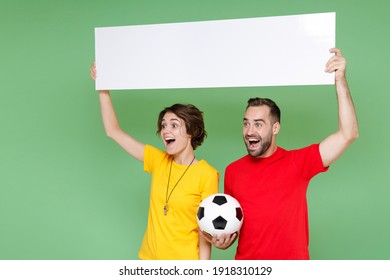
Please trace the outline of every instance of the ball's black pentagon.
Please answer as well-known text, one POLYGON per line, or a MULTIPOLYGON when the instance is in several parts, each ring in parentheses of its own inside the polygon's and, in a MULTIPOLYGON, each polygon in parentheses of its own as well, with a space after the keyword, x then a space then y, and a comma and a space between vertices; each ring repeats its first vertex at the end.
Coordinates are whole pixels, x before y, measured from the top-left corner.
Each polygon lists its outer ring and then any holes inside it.
POLYGON ((212 222, 215 229, 224 230, 227 224, 227 222, 223 217, 219 216, 212 221, 212 222))
POLYGON ((241 208, 240 207, 236 207, 236 217, 240 222, 243 218, 243 213, 241 208))
POLYGON ((204 207, 199 207, 197 214, 198 219, 201 220, 204 216, 204 209, 205 211, 204 207))
POLYGON ((218 195, 214 197, 212 201, 214 203, 220 206, 228 202, 227 201, 227 200, 225 196, 218 195))

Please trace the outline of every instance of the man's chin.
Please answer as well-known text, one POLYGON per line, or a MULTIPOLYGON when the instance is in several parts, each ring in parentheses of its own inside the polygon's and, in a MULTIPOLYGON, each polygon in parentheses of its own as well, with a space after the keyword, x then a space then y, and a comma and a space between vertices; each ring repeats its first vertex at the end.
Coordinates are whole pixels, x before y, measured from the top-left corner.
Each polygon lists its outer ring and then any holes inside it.
POLYGON ((261 151, 259 150, 252 150, 248 148, 247 149, 248 154, 252 157, 257 157, 261 156, 261 151))

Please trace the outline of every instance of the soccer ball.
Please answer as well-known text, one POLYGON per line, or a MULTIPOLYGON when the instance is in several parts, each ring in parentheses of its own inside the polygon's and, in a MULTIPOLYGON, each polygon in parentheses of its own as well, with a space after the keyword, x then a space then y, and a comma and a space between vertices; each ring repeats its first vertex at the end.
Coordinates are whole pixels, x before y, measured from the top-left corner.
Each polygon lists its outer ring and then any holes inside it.
POLYGON ((221 193, 217 193, 208 197, 201 202, 198 209, 197 215, 197 219, 199 227, 203 232, 211 236, 216 234, 218 239, 223 233, 232 234, 239 231, 242 225, 244 216, 242 209, 239 203, 236 199, 229 195, 221 193))

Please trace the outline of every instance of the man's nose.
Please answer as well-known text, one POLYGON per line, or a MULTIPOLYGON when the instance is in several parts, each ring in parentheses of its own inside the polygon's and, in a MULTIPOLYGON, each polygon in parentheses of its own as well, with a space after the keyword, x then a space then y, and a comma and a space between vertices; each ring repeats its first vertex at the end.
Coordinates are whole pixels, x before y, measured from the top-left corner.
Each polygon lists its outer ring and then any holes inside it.
POLYGON ((252 135, 255 131, 255 129, 254 125, 249 125, 247 128, 247 133, 248 135, 252 135))

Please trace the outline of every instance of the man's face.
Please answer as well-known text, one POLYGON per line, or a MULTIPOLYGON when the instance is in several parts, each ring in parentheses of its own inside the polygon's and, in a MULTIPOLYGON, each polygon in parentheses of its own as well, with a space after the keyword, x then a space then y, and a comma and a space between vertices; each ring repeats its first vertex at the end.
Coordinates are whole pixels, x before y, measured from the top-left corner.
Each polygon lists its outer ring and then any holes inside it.
POLYGON ((274 150, 268 149, 275 146, 274 139, 274 135, 276 135, 279 129, 279 123, 274 124, 270 116, 270 108, 267 106, 261 105, 263 106, 258 106, 250 107, 246 110, 243 122, 243 138, 249 155, 253 157, 266 157, 272 154, 274 150))

